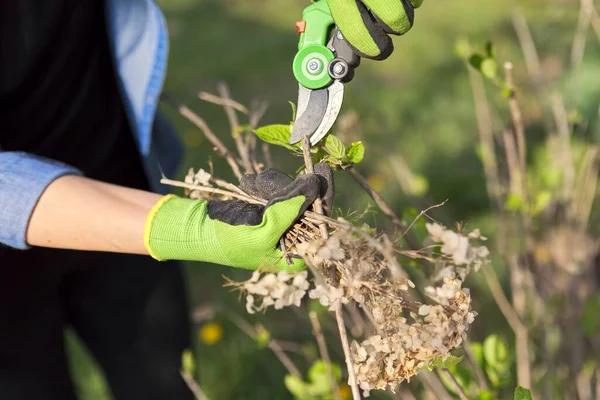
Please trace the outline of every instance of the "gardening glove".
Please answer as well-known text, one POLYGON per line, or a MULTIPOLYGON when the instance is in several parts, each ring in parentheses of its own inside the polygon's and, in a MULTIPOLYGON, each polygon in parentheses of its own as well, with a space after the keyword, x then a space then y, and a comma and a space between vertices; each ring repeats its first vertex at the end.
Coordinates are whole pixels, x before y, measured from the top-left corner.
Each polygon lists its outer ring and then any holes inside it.
POLYGON ((393 51, 393 44, 389 35, 403 35, 411 29, 414 21, 414 9, 419 8, 424 0, 326 0, 335 23, 356 54, 364 58, 380 60, 386 59, 393 51))
POLYGON ((288 264, 281 250, 277 248, 280 239, 312 203, 322 194, 328 193, 326 177, 314 174, 301 175, 294 180, 274 170, 266 170, 256 176, 250 175, 245 176, 240 187, 247 190, 251 194, 259 195, 269 201, 266 206, 253 204, 240 200, 212 201, 181 198, 174 195, 166 195, 153 207, 147 219, 144 240, 145 245, 150 255, 157 260, 167 260, 171 259, 208 262, 233 267, 254 270, 259 268, 266 271, 283 271, 294 272, 305 268, 305 262, 300 258, 292 258, 292 265, 288 264))

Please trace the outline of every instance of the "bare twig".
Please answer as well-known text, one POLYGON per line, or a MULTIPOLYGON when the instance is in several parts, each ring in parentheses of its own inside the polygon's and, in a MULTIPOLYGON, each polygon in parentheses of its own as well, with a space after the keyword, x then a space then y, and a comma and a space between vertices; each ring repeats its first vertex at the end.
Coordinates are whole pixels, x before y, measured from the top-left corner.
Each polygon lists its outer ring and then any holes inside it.
POLYGON ((518 7, 514 7, 512 19, 513 25, 522 49, 529 74, 531 75, 538 89, 542 84, 543 77, 540 60, 537 51, 531 32, 529 29, 526 18, 522 12, 518 7))
POLYGON ((526 174, 526 146, 524 125, 520 109, 516 97, 516 95, 513 74, 513 64, 507 61, 504 66, 506 82, 507 86, 511 93, 508 99, 508 102, 513 123, 513 127, 516 137, 517 149, 522 189, 522 195, 524 196, 524 200, 527 201, 526 174))
POLYGON ((590 0, 580 0, 580 6, 578 20, 576 30, 571 48, 571 68, 576 69, 580 66, 583 60, 588 31, 592 18, 592 11, 590 6, 594 6, 590 0))
POLYGON ((331 362, 324 337, 322 332, 320 323, 318 317, 314 311, 310 311, 309 316, 318 345, 320 354, 322 358, 325 362, 331 382, 331 386, 333 390, 333 395, 336 400, 341 400, 341 397, 337 383, 337 380, 333 372, 331 362))
MULTIPOLYGON (((302 139, 302 147, 304 158, 305 165, 307 173, 312 174, 314 173, 313 165, 310 153, 310 145, 308 136, 304 135, 302 139)), ((314 202, 313 206, 316 213, 324 215, 322 204, 322 200, 318 197, 314 202)), ((322 237, 326 239, 328 237, 327 224, 319 224, 319 227, 322 237)))
POLYGON ((406 229, 403 233, 403 235, 406 235, 413 225, 417 222, 419 218, 427 214, 427 212, 431 210, 432 209, 442 207, 447 201, 447 200, 443 202, 432 206, 431 206, 426 209, 421 211, 414 219, 411 223, 406 229))
POLYGON ((234 156, 218 137, 211 130, 203 119, 187 107, 185 105, 177 104, 172 104, 179 112, 183 116, 203 131, 205 136, 215 147, 218 153, 226 159, 237 179, 240 180, 242 176, 239 166, 234 156))
MULTIPOLYGON (((360 394, 356 378, 345 325, 344 322, 341 302, 339 302, 335 309, 335 315, 346 363, 349 379, 349 384, 351 388, 354 400, 360 400, 360 394)), ((304 135, 302 139, 302 149, 307 173, 314 173, 313 163, 310 154, 310 144, 308 136, 304 135)), ((315 211, 319 214, 324 214, 320 198, 314 203, 315 211)), ((318 224, 322 235, 325 240, 328 236, 327 226, 323 224, 318 224)), ((332 266, 332 281, 334 285, 336 284, 335 275, 336 275, 335 266, 332 266)))
MULTIPOLYGON (((516 310, 511 306, 502 289, 495 273, 492 268, 488 266, 482 267, 488 285, 492 294, 502 313, 514 332, 515 334, 517 350, 517 366, 518 384, 524 387, 531 387, 531 377, 529 353, 528 342, 528 329, 522 322, 516 310)), ((513 269, 511 274, 515 274, 513 269)))
POLYGON ((563 102, 562 97, 558 92, 554 92, 551 96, 551 101, 557 129, 559 143, 556 147, 557 155, 557 160, 559 164, 559 169, 564 172, 563 178, 561 196, 563 201, 567 202, 571 199, 575 178, 575 169, 573 161, 570 140, 570 132, 567 114, 563 102))
POLYGON ((483 150, 482 161, 486 178, 486 183, 488 194, 495 202, 498 208, 502 207, 501 188, 493 136, 489 105, 485 92, 483 82, 482 76, 471 68, 467 68, 469 75, 478 126, 480 141, 483 150))
POLYGON ((430 391, 434 393, 436 400, 452 400, 452 396, 448 392, 438 376, 432 372, 425 370, 421 371, 417 376, 430 391))
POLYGON ((508 299, 505 295, 495 272, 490 266, 483 266, 482 269, 488 286, 495 301, 506 320, 514 332, 525 328, 524 326, 515 310, 513 308, 508 299))
POLYGON ((382 212, 390 218, 393 223, 399 227, 403 231, 407 229, 406 227, 398 216, 385 201, 369 184, 366 178, 362 175, 353 167, 346 168, 346 170, 350 175, 367 193, 375 202, 382 212))
POLYGON ((481 389, 486 390, 488 389, 488 387, 483 370, 477 361, 473 352, 471 348, 470 340, 467 340, 463 348, 470 362, 475 373, 476 378, 479 385, 481 389))
POLYGON ((194 396, 197 400, 208 400, 208 398, 202 390, 198 383, 195 380, 190 374, 184 371, 179 372, 187 385, 192 392, 194 396))
MULTIPOLYGON (((270 339, 267 345, 284 366, 289 373, 300 378, 302 376, 299 370, 288 356, 282 349, 278 342, 274 339, 270 339)), ((231 311, 226 311, 226 314, 229 316, 233 323, 251 338, 255 340, 258 334, 255 328, 244 319, 242 317, 231 311)))
MULTIPOLYGON (((244 138, 239 131, 239 121, 234 109, 227 101, 224 106, 231 128, 239 155, 240 155, 245 172, 248 174, 254 173, 254 169, 249 157, 249 150, 248 145, 244 142, 244 138)), ((222 98, 226 100, 230 100, 230 95, 228 86, 221 82, 218 86, 218 90, 222 98)))
MULTIPOLYGON (((260 121, 268 109, 268 103, 265 101, 254 101, 249 114, 249 123, 250 131, 247 136, 247 140, 249 149, 249 156, 254 168, 256 172, 260 172, 261 167, 260 167, 256 157, 257 145, 257 138, 254 131, 258 126, 260 121)), ((268 143, 263 142, 263 155, 265 159, 266 168, 271 168, 272 164, 270 157, 270 153, 268 143)))
POLYGON ((444 369, 437 369, 438 373, 444 376, 445 377, 453 384, 456 391, 458 395, 461 400, 469 400, 463 389, 454 377, 454 376, 444 369))
MULTIPOLYGON (((381 196, 371 187, 366 178, 353 167, 346 168, 346 170, 350 175, 366 192, 374 201, 379 208, 385 215, 389 217, 391 221, 399 230, 406 231, 407 228, 398 216, 381 196)), ((404 236, 409 246, 413 249, 419 249, 420 247, 416 239, 409 233, 404 236)))
POLYGON ((241 104, 233 100, 220 97, 210 93, 204 92, 200 92, 198 96, 200 99, 214 104, 224 106, 226 105, 235 109, 240 112, 244 114, 248 114, 249 112, 247 108, 241 104))

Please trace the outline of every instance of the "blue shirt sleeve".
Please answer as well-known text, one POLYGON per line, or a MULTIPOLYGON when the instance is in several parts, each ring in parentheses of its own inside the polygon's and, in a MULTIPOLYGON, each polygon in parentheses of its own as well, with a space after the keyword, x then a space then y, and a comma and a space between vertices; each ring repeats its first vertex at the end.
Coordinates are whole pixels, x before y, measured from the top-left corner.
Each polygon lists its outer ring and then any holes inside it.
POLYGON ((4 152, 0 150, 0 243, 15 248, 25 250, 31 247, 26 243, 26 232, 32 212, 44 190, 57 178, 69 174, 82 175, 81 171, 63 163, 22 152, 4 152))

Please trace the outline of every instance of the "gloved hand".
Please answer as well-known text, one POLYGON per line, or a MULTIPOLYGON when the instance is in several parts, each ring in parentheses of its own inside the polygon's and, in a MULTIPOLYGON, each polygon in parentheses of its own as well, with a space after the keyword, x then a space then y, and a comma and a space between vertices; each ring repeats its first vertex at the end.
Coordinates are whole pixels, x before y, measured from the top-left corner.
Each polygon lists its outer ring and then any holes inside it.
POLYGON ((414 21, 414 9, 419 8, 424 0, 326 0, 335 23, 346 40, 360 57, 381 60, 387 58, 393 51, 393 44, 389 35, 403 35, 411 29, 414 21))
POLYGON ((254 270, 260 268, 266 271, 297 271, 305 268, 304 260, 292 257, 293 264, 289 265, 278 246, 279 240, 304 212, 318 197, 322 197, 327 206, 331 207, 334 195, 333 176, 330 168, 325 164, 317 164, 315 168, 315 174, 301 175, 295 180, 280 172, 268 169, 257 175, 245 175, 239 187, 250 194, 261 197, 269 202, 266 206, 252 204, 239 200, 216 201, 196 200, 169 195, 162 198, 153 208, 147 218, 144 240, 145 246, 152 257, 158 260, 173 259, 210 262, 232 267, 254 270))

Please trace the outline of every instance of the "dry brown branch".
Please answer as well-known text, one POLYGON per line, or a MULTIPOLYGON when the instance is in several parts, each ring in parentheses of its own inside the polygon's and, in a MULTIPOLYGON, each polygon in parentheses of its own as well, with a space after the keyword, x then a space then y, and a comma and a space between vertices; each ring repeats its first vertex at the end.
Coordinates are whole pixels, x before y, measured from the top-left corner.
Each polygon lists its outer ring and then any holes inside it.
POLYGON ((335 376, 332 367, 324 336, 323 335, 318 317, 314 311, 309 312, 309 316, 318 345, 321 357, 325 362, 331 382, 331 386, 333 389, 333 395, 336 400, 341 400, 341 397, 335 376))
POLYGON ((192 392, 196 400, 209 400, 199 385, 193 377, 188 373, 184 371, 179 372, 186 383, 188 387, 192 392))
POLYGON ((556 147, 557 155, 556 153, 559 168, 563 173, 562 189, 561 194, 563 201, 568 202, 571 198, 573 192, 575 177, 575 169, 572 156, 570 141, 570 132, 567 114, 563 103, 562 96, 557 91, 551 94, 551 101, 558 135, 557 136, 559 142, 556 147))
POLYGON ((241 104, 231 99, 226 99, 207 92, 201 92, 197 95, 200 99, 214 104, 224 106, 226 105, 235 109, 240 112, 244 114, 250 114, 247 108, 241 104))
POLYGON ((420 218, 427 215, 427 212, 433 209, 441 207, 447 202, 447 200, 443 202, 438 204, 436 204, 431 206, 426 209, 421 211, 414 219, 411 223, 406 229, 403 233, 403 236, 407 234, 408 232, 412 227, 418 220, 420 218))
POLYGON ((513 123, 513 127, 516 138, 518 161, 522 189, 521 189, 524 200, 527 201, 528 197, 527 195, 526 178, 526 149, 525 130, 521 112, 517 101, 513 75, 513 67, 512 63, 508 62, 504 64, 505 75, 507 88, 511 91, 508 102, 513 123))
POLYGON ((255 172, 249 157, 249 146, 244 142, 244 138, 239 130, 240 124, 234 108, 229 104, 230 96, 229 89, 227 85, 223 83, 219 83, 218 90, 222 98, 226 100, 224 106, 231 129, 236 145, 239 156, 240 155, 244 169, 247 174, 251 174, 255 172))
MULTIPOLYGON (((335 309, 335 315, 346 363, 349 379, 349 384, 351 388, 353 396, 353 400, 360 400, 360 394, 356 377, 346 329, 344 322, 342 310, 342 304, 338 303, 335 309)), ((308 136, 304 135, 302 139, 302 149, 307 173, 314 173, 314 170, 310 153, 310 145, 308 136)), ((324 214, 322 206, 321 199, 317 199, 314 204, 315 211, 319 214, 324 214)), ((324 224, 319 224, 319 228, 322 236, 325 240, 328 236, 327 226, 324 224)), ((332 281, 335 286, 336 282, 335 275, 336 275, 335 266, 333 265, 330 272, 332 276, 332 281)))
MULTIPOLYGON (((353 167, 351 167, 346 169, 346 170, 350 175, 365 191, 374 201, 379 208, 399 230, 406 231, 406 227, 405 225, 398 216, 387 203, 369 184, 366 178, 353 167)), ((411 249, 415 250, 421 247, 410 232, 404 237, 411 249)))
POLYGON ((486 179, 486 183, 488 194, 495 202, 498 208, 502 208, 502 189, 499 176, 492 127, 489 105, 484 87, 483 80, 480 74, 471 68, 467 68, 473 97, 480 140, 483 150, 482 160, 486 179))
POLYGON ((586 229, 591 213, 592 207, 596 194, 597 189, 599 168, 598 161, 600 158, 600 148, 597 146, 593 146, 587 150, 581 163, 579 175, 577 180, 576 189, 574 192, 575 198, 571 206, 572 209, 570 213, 575 216, 576 224, 583 233, 586 229))
POLYGON ((180 114, 186 118, 200 129, 201 129, 205 136, 215 147, 218 153, 226 159, 237 179, 241 181, 242 174, 239 166, 234 156, 218 137, 215 135, 203 119, 187 107, 184 105, 178 104, 173 106, 180 112, 180 114))
POLYGON ((432 372, 428 371, 423 371, 417 376, 429 390, 434 393, 436 400, 452 400, 453 398, 448 392, 443 384, 440 380, 438 376, 432 372))
POLYGON ((488 387, 484 373, 475 356, 472 351, 470 342, 468 339, 463 347, 463 348, 472 367, 474 372, 475 372, 475 376, 480 388, 484 390, 488 390, 488 387))
POLYGON ((442 369, 437 369, 438 373, 443 376, 452 383, 458 395, 461 400, 469 400, 463 389, 452 374, 447 371, 448 370, 442 369))
MULTIPOLYGON (((267 345, 284 366, 289 373, 300 378, 302 376, 299 370, 288 356, 282 349, 278 342, 274 339, 270 339, 267 345)), ((255 328, 239 315, 230 311, 226 311, 226 313, 234 324, 241 330, 252 339, 255 340, 258 334, 255 328)))
POLYGON ((527 69, 534 82, 538 88, 542 85, 543 81, 541 65, 538 53, 530 30, 528 26, 527 21, 522 11, 518 7, 514 7, 512 18, 513 26, 517 35, 520 45, 523 51, 527 69))
MULTIPOLYGON (((257 148, 257 138, 254 131, 258 126, 260 121, 268 109, 268 103, 265 101, 254 101, 249 114, 249 125, 250 131, 247 138, 249 150, 249 156, 254 168, 256 172, 260 172, 261 168, 257 160, 256 154, 257 148)), ((268 146, 262 148, 266 167, 271 169, 272 163, 268 143, 263 143, 268 146)))
POLYGON ((592 12, 589 5, 593 6, 589 0, 580 0, 580 5, 577 26, 571 48, 571 57, 570 55, 571 68, 576 69, 580 66, 583 60, 588 31, 592 18, 592 12))
MULTIPOLYGON (((517 372, 518 384, 524 387, 531 388, 531 374, 528 343, 528 330, 521 320, 517 312, 506 297, 503 291, 495 273, 492 268, 484 265, 483 270, 485 278, 494 299, 511 328, 515 334, 517 349, 516 353, 517 357, 517 372)), ((514 266, 511 270, 511 279, 514 274, 514 266)), ((519 298, 516 302, 519 303, 519 298)), ((519 294, 520 290, 516 292, 519 294)))

